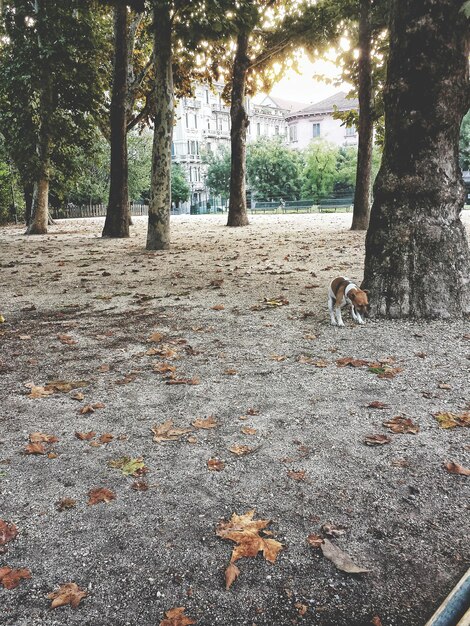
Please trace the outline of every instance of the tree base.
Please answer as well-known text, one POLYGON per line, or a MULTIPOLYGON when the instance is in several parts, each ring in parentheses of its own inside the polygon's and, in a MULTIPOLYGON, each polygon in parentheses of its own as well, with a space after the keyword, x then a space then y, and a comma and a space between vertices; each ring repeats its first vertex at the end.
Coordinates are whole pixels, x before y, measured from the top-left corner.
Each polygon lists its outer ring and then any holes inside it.
POLYGON ((353 215, 353 218, 350 230, 353 231, 365 231, 368 229, 369 223, 369 217, 367 216, 355 217, 353 215))
POLYGON ((238 227, 245 226, 249 225, 248 215, 244 214, 232 216, 229 214, 227 224, 228 227, 238 227))
POLYGON ((40 226, 36 224, 32 223, 28 227, 24 234, 27 235, 43 235, 48 233, 47 228, 47 226, 40 226))

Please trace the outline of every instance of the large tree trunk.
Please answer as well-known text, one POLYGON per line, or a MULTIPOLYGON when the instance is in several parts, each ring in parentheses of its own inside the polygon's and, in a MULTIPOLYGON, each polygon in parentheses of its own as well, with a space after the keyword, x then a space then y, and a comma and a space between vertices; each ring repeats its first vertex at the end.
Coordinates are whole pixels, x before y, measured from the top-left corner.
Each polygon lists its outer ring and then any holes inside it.
POLYGON ((359 33, 359 48, 360 54, 358 62, 358 83, 359 111, 358 144, 358 153, 353 215, 351 230, 366 230, 368 226, 370 213, 370 197, 373 141, 372 92, 371 43, 371 0, 360 0, 359 33))
POLYGON ((127 89, 128 65, 128 47, 127 6, 123 3, 117 3, 114 9, 114 41, 115 49, 112 94, 110 116, 110 126, 111 134, 110 138, 111 150, 110 187, 106 218, 102 234, 103 237, 113 237, 120 238, 129 237, 129 220, 130 222, 128 191, 127 119, 126 105, 127 89))
POLYGON ((155 92, 156 112, 154 122, 154 130, 151 185, 148 216, 147 250, 153 250, 169 249, 170 244, 171 175, 171 148, 173 132, 174 112, 174 103, 172 61, 171 20, 167 2, 156 2, 154 6, 154 47, 155 69, 155 92))
POLYGON ((395 0, 392 17, 388 71, 385 95, 386 134, 382 164, 374 189, 374 203, 367 235, 364 286, 370 289, 373 314, 392 317, 455 317, 470 311, 470 266, 468 242, 459 216, 464 204, 464 188, 458 162, 458 144, 461 121, 470 104, 469 76, 468 72, 469 34, 468 22, 460 10, 462 3, 455 0, 395 0))
POLYGON ((227 226, 244 226, 248 224, 248 219, 246 201, 246 137, 249 121, 245 106, 245 94, 247 69, 249 64, 248 49, 248 43, 249 37, 248 33, 239 33, 237 40, 237 46, 233 70, 230 113, 231 119, 231 161, 230 194, 227 226))

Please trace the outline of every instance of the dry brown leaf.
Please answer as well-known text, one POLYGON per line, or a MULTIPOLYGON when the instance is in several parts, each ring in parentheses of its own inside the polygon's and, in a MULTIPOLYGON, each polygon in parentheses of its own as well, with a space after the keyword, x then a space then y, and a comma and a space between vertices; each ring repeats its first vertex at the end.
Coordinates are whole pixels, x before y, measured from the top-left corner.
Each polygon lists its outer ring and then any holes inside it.
POLYGON ((290 479, 291 478, 297 481, 301 481, 305 480, 306 471, 304 470, 297 471, 291 470, 290 469, 287 473, 290 479))
POLYGON ((30 389, 30 394, 29 392, 28 397, 36 399, 39 398, 47 397, 53 394, 55 392, 52 390, 44 388, 46 387, 40 386, 35 386, 33 385, 30 389))
POLYGON ((246 435, 254 435, 257 433, 257 429, 247 426, 245 426, 241 428, 241 432, 246 435))
POLYGON ((47 453, 44 444, 40 443, 31 443, 24 447, 24 453, 30 455, 43 455, 47 453))
POLYGON ((232 376, 237 374, 238 373, 237 370, 236 370, 232 368, 228 368, 224 370, 224 374, 232 376))
POLYGON ((222 471, 225 467, 225 463, 221 460, 216 458, 212 458, 207 461, 207 463, 208 469, 212 471, 222 471))
POLYGON ((446 412, 435 414, 434 415, 438 422, 440 427, 446 429, 457 427, 461 427, 470 426, 470 411, 467 411, 460 414, 450 413, 452 412, 446 412))
POLYGON ((50 443, 50 444, 58 442, 58 438, 56 436, 52 435, 45 434, 43 433, 37 432, 35 433, 31 433, 29 436, 29 441, 32 443, 50 443))
POLYGON ((323 368, 328 366, 328 362, 324 361, 324 360, 312 358, 305 355, 301 355, 297 358, 297 362, 298 362, 302 364, 307 364, 312 365, 319 368, 323 368))
POLYGON ((53 393, 57 392, 67 393, 74 389, 88 386, 90 382, 84 380, 74 381, 55 380, 48 382, 44 389, 53 393))
POLYGON ((415 434, 419 432, 419 426, 413 423, 413 422, 410 418, 406 418, 402 416, 396 416, 391 419, 387 421, 383 422, 383 425, 394 433, 415 434))
POLYGON ((382 409, 388 408, 389 405, 379 401, 371 401, 367 406, 367 408, 382 409))
POLYGON ((286 355, 282 355, 272 354, 271 356, 270 354, 270 359, 275 361, 280 362, 284 361, 288 358, 287 357, 286 355))
POLYGON ((465 476, 470 476, 470 469, 468 469, 457 463, 452 461, 449 462, 445 463, 444 462, 444 467, 448 472, 465 476))
POLYGON ((452 389, 451 385, 446 383, 439 383, 438 386, 438 388, 445 390, 449 390, 452 389))
POLYGON ((225 306, 223 304, 219 304, 212 307, 211 308, 216 311, 221 311, 225 309, 225 306))
POLYGON ((325 538, 323 542, 320 546, 324 556, 329 560, 340 570, 347 573, 365 573, 370 571, 354 564, 354 563, 349 556, 339 548, 333 544, 327 539, 325 538))
POLYGON ((169 610, 165 612, 165 618, 161 621, 159 626, 189 626, 195 624, 197 622, 188 616, 184 615, 185 607, 177 607, 169 610))
POLYGON ((260 412, 259 409, 253 408, 249 408, 246 412, 246 414, 250 416, 254 416, 259 415, 260 412))
POLYGON ((254 451, 254 448, 251 447, 246 445, 232 445, 232 446, 228 448, 230 452, 238 456, 243 456, 248 454, 254 451))
POLYGON ((358 359, 350 357, 345 357, 336 360, 336 363, 338 367, 344 367, 348 366, 355 367, 360 367, 367 366, 369 365, 369 361, 361 359, 358 359))
POLYGON ((192 428, 177 428, 173 426, 173 420, 167 420, 162 424, 153 426, 151 429, 154 434, 153 441, 160 443, 163 441, 175 441, 180 439, 184 435, 191 432, 192 428))
POLYGON ((54 609, 68 604, 74 608, 77 608, 82 599, 87 596, 87 593, 81 589, 74 583, 61 584, 58 591, 49 593, 47 597, 52 600, 50 608, 54 609))
POLYGON ((136 491, 147 491, 149 487, 148 483, 147 482, 143 480, 138 480, 140 481, 134 481, 131 486, 132 489, 136 491))
POLYGON ((101 373, 105 373, 110 371, 110 365, 108 364, 104 363, 98 367, 97 370, 97 371, 101 373))
POLYGON ((304 616, 307 612, 308 610, 308 606, 299 602, 298 602, 294 604, 294 605, 297 610, 297 611, 300 616, 304 616))
POLYGON ((153 332, 149 337, 147 341, 149 342, 153 342, 158 343, 162 341, 164 336, 164 335, 158 332, 153 332))
POLYGON ((0 584, 2 584, 4 588, 10 590, 16 588, 19 584, 22 579, 31 579, 31 572, 27 569, 14 569, 6 566, 0 568, 0 584))
POLYGON ((114 436, 110 433, 103 433, 99 438, 100 443, 105 444, 109 443, 110 442, 114 439, 114 436))
POLYGON ((321 528, 324 534, 325 534, 332 537, 338 537, 342 536, 346 534, 346 532, 345 528, 336 525, 328 522, 329 523, 324 523, 321 528))
POLYGON ((177 368, 176 367, 165 362, 161 362, 163 363, 158 363, 154 365, 153 369, 154 371, 162 374, 175 373, 177 368))
POLYGON ((309 535, 308 534, 307 541, 312 547, 316 549, 320 547, 323 542, 323 538, 320 535, 313 533, 309 535))
POLYGON ((82 401, 84 398, 84 394, 80 392, 76 392, 70 396, 72 400, 73 399, 78 401, 82 401))
POLYGON ((75 500, 71 498, 64 498, 56 503, 57 509, 57 510, 62 512, 62 511, 70 509, 75 507, 76 505, 76 500, 75 500))
POLYGON ((8 522, 4 522, 6 521, 0 519, 0 546, 6 545, 8 543, 14 540, 18 534, 18 530, 15 524, 8 522))
POLYGON ((382 622, 379 616, 374 616, 371 621, 372 626, 383 626, 382 623, 382 622))
POLYGON ((84 432, 77 432, 79 431, 75 432, 75 437, 79 439, 80 440, 84 440, 88 441, 92 439, 96 435, 96 431, 90 431, 86 433, 84 432))
POLYGON ((89 498, 88 505, 93 505, 97 504, 101 502, 108 503, 116 498, 115 494, 110 490, 106 488, 97 488, 89 491, 88 494, 89 498))
POLYGON ((193 423, 192 421, 192 426, 197 429, 212 429, 217 427, 218 423, 213 415, 212 415, 205 419, 199 418, 197 418, 193 423))
POLYGON ((365 437, 364 442, 367 445, 371 446, 382 445, 390 443, 391 441, 390 437, 389 437, 385 435, 376 434, 374 435, 369 435, 365 437))
POLYGON ((238 576, 239 576, 240 572, 239 568, 233 563, 230 563, 225 572, 225 574, 226 590, 230 590, 229 589, 238 576))

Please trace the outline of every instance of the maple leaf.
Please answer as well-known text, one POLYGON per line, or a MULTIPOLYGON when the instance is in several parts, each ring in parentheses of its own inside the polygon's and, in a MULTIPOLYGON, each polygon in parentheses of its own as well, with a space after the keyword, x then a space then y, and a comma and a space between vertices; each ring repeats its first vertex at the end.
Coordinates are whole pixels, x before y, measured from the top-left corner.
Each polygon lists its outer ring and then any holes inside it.
POLYGON ((54 443, 58 442, 58 438, 56 436, 52 435, 48 435, 43 433, 38 432, 36 433, 32 433, 29 435, 29 439, 31 443, 54 443))
POLYGON ((36 399, 39 398, 47 397, 53 394, 55 392, 52 390, 46 390, 46 388, 42 386, 37 386, 33 385, 30 389, 30 394, 29 392, 28 397, 36 399))
POLYGON ((239 575, 240 574, 240 570, 234 563, 230 563, 228 567, 226 568, 225 572, 225 576, 226 590, 228 590, 239 575))
POLYGON ((79 411, 80 414, 83 414, 94 413, 96 409, 104 408, 105 406, 103 403, 99 402, 98 403, 88 404, 83 406, 79 411))
POLYGON ((254 451, 256 449, 246 445, 232 445, 232 446, 228 448, 230 452, 238 456, 243 456, 248 454, 254 451))
POLYGON ((213 415, 212 415, 205 419, 199 418, 197 418, 193 423, 192 421, 192 426, 197 429, 210 429, 218 427, 218 423, 213 415))
POLYGON ((238 572, 230 571, 231 565, 241 558, 246 557, 254 557, 261 551, 265 559, 272 563, 275 562, 279 553, 282 549, 282 544, 274 539, 266 538, 260 535, 259 532, 270 533, 265 530, 271 520, 253 520, 255 511, 253 510, 239 516, 234 513, 229 521, 221 521, 218 525, 216 531, 217 536, 235 542, 237 545, 233 548, 229 568, 229 576, 226 575, 226 583, 231 580, 230 585, 226 586, 227 590, 238 575, 238 572), (235 578, 232 574, 236 574, 235 578))
POLYGON ((56 503, 57 509, 57 510, 62 512, 62 511, 70 509, 75 507, 76 505, 76 500, 75 500, 71 498, 64 498, 56 503))
POLYGON ((24 449, 24 453, 30 455, 28 454, 35 455, 41 455, 46 454, 46 450, 44 444, 40 443, 31 443, 27 445, 26 445, 24 449))
POLYGON ((325 534, 332 537, 339 537, 345 534, 346 530, 342 527, 331 523, 324 523, 321 528, 324 534, 325 534))
POLYGON ((434 415, 438 422, 440 427, 446 429, 457 427, 461 427, 470 426, 470 411, 459 414, 455 414, 450 412, 446 412, 435 414, 434 415))
POLYGON ((400 416, 395 416, 390 420, 383 422, 383 425, 390 430, 395 433, 404 433, 415 434, 419 432, 419 426, 413 423, 411 419, 400 416))
POLYGON ((61 584, 58 591, 49 593, 47 597, 52 600, 50 608, 53 609, 69 604, 72 608, 77 608, 82 599, 87 596, 87 593, 81 589, 74 583, 61 584))
POLYGON ((387 444, 391 442, 391 440, 388 436, 384 435, 377 434, 375 435, 369 435, 365 437, 364 442, 365 444, 370 446, 381 445, 387 444))
POLYGON ((148 483, 142 480, 138 481, 134 481, 132 485, 131 486, 132 489, 136 491, 147 491, 149 487, 148 483))
POLYGON ((367 408, 382 409, 388 408, 389 405, 386 404, 379 401, 371 401, 367 406, 367 408))
POLYGON ((153 426, 151 429, 154 434, 153 441, 160 443, 163 441, 175 441, 180 439, 184 435, 191 432, 191 428, 179 428, 173 427, 173 420, 167 420, 162 424, 153 426))
POLYGON ((302 616, 303 616, 307 613, 308 609, 308 606, 299 602, 298 602, 294 605, 297 610, 299 615, 302 616))
POLYGON ((369 361, 360 359, 356 359, 351 357, 345 357, 343 358, 337 359, 336 363, 338 367, 344 367, 348 366, 355 367, 360 367, 369 365, 369 361))
POLYGON ((465 476, 470 476, 470 469, 468 469, 457 463, 452 461, 449 462, 445 463, 444 462, 444 467, 448 472, 465 476))
POLYGON ((90 382, 85 380, 73 381, 55 380, 49 382, 45 387, 46 391, 67 393, 74 389, 88 386, 90 382))
POLYGON ((0 546, 6 545, 6 544, 15 539, 18 533, 18 530, 15 524, 5 521, 0 519, 0 546))
POLYGON ((286 355, 282 355, 272 354, 269 359, 279 362, 285 361, 287 358, 287 356, 286 355))
POLYGON ((103 433, 99 438, 100 443, 105 444, 109 443, 110 442, 114 439, 114 436, 110 433, 103 433))
POLYGON ((222 471, 225 467, 225 465, 223 461, 219 459, 215 458, 210 458, 207 462, 208 469, 212 471, 222 471))
POLYGON ((212 307, 211 308, 216 311, 221 311, 225 309, 225 306, 223 304, 219 304, 212 307))
POLYGON ((115 468, 120 469, 123 474, 127 476, 138 476, 148 470, 146 468, 142 458, 137 458, 123 457, 118 459, 109 461, 108 464, 111 467, 115 468))
POLYGON ((257 429, 247 426, 245 426, 241 428, 241 432, 244 434, 249 435, 254 435, 257 433, 257 429))
POLYGON ((164 362, 160 363, 158 363, 154 365, 153 370, 159 373, 164 374, 171 373, 175 373, 177 368, 176 367, 164 362))
POLYGON ((84 440, 88 441, 92 439, 96 435, 96 431, 90 431, 86 433, 77 431, 74 436, 80 440, 84 440))
POLYGON ((323 538, 320 535, 312 533, 313 534, 308 535, 307 540, 310 546, 311 546, 316 549, 320 547, 323 542, 323 538))
POLYGON ((305 480, 306 471, 304 470, 297 471, 291 470, 290 469, 287 473, 290 479, 291 478, 297 481, 301 481, 305 480))
POLYGON ((73 399, 78 401, 82 401, 84 398, 84 394, 80 392, 77 392, 70 396, 73 399))
POLYGON ((356 565, 354 563, 348 555, 333 544, 328 539, 324 539, 323 543, 320 546, 324 556, 328 559, 333 562, 337 569, 347 573, 365 573, 370 571, 366 569, 356 565))
POLYGON ((159 332, 155 332, 150 335, 147 341, 152 342, 158 343, 162 341, 164 336, 160 333, 159 332))
POLYGON ((312 365, 319 368, 323 368, 328 366, 328 362, 325 361, 312 358, 305 355, 301 355, 297 358, 297 362, 298 362, 302 364, 307 364, 312 365))
POLYGON ((189 626, 197 623, 193 619, 186 615, 184 615, 185 607, 176 607, 178 608, 173 608, 165 612, 165 618, 160 622, 160 626, 189 626))
POLYGON ((5 588, 9 590, 16 588, 19 584, 22 579, 31 579, 31 572, 27 569, 14 569, 6 566, 0 568, 0 582, 3 586, 5 588))
POLYGON ((101 502, 108 503, 116 498, 115 494, 110 490, 106 488, 98 488, 90 490, 88 493, 89 497, 88 505, 93 505, 97 504, 101 502))

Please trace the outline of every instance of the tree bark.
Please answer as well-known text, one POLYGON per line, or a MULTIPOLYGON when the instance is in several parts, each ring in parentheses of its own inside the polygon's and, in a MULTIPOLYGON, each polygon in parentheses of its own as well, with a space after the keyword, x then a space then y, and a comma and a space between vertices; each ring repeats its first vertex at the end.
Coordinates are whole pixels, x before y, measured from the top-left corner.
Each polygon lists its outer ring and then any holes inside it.
POLYGON ((155 92, 156 112, 154 122, 154 129, 151 185, 148 215, 147 250, 161 250, 170 248, 171 173, 171 148, 173 132, 174 110, 173 78, 172 63, 172 28, 171 19, 167 2, 155 2, 154 9, 154 48, 155 70, 155 92))
POLYGON ((120 2, 115 4, 114 13, 114 46, 115 44, 112 93, 110 115, 110 127, 111 133, 110 140, 111 150, 110 187, 106 218, 102 234, 103 237, 125 238, 129 236, 129 224, 130 218, 129 209, 128 186, 127 122, 126 100, 127 96, 128 61, 128 39, 127 8, 126 4, 120 2))
POLYGON ((382 165, 374 187, 374 201, 366 242, 365 275, 363 285, 371 291, 372 310, 375 315, 392 317, 443 318, 460 316, 470 311, 470 265, 468 244, 460 216, 464 201, 464 188, 458 161, 458 144, 461 121, 470 104, 469 66, 469 31, 467 19, 460 11, 461 3, 454 0, 395 0, 392 15, 390 49, 385 96, 386 133, 382 165))
POLYGON ((249 33, 242 32, 238 35, 236 52, 233 69, 230 113, 231 119, 231 161, 230 194, 227 226, 244 226, 248 224, 248 219, 246 201, 246 137, 249 121, 245 106, 246 75, 249 64, 248 49, 249 33))
POLYGON ((371 22, 371 0, 360 0, 359 31, 359 47, 360 55, 358 61, 358 88, 359 110, 358 139, 358 152, 353 214, 351 230, 366 230, 369 222, 373 139, 372 90, 371 39, 372 35, 371 22))

